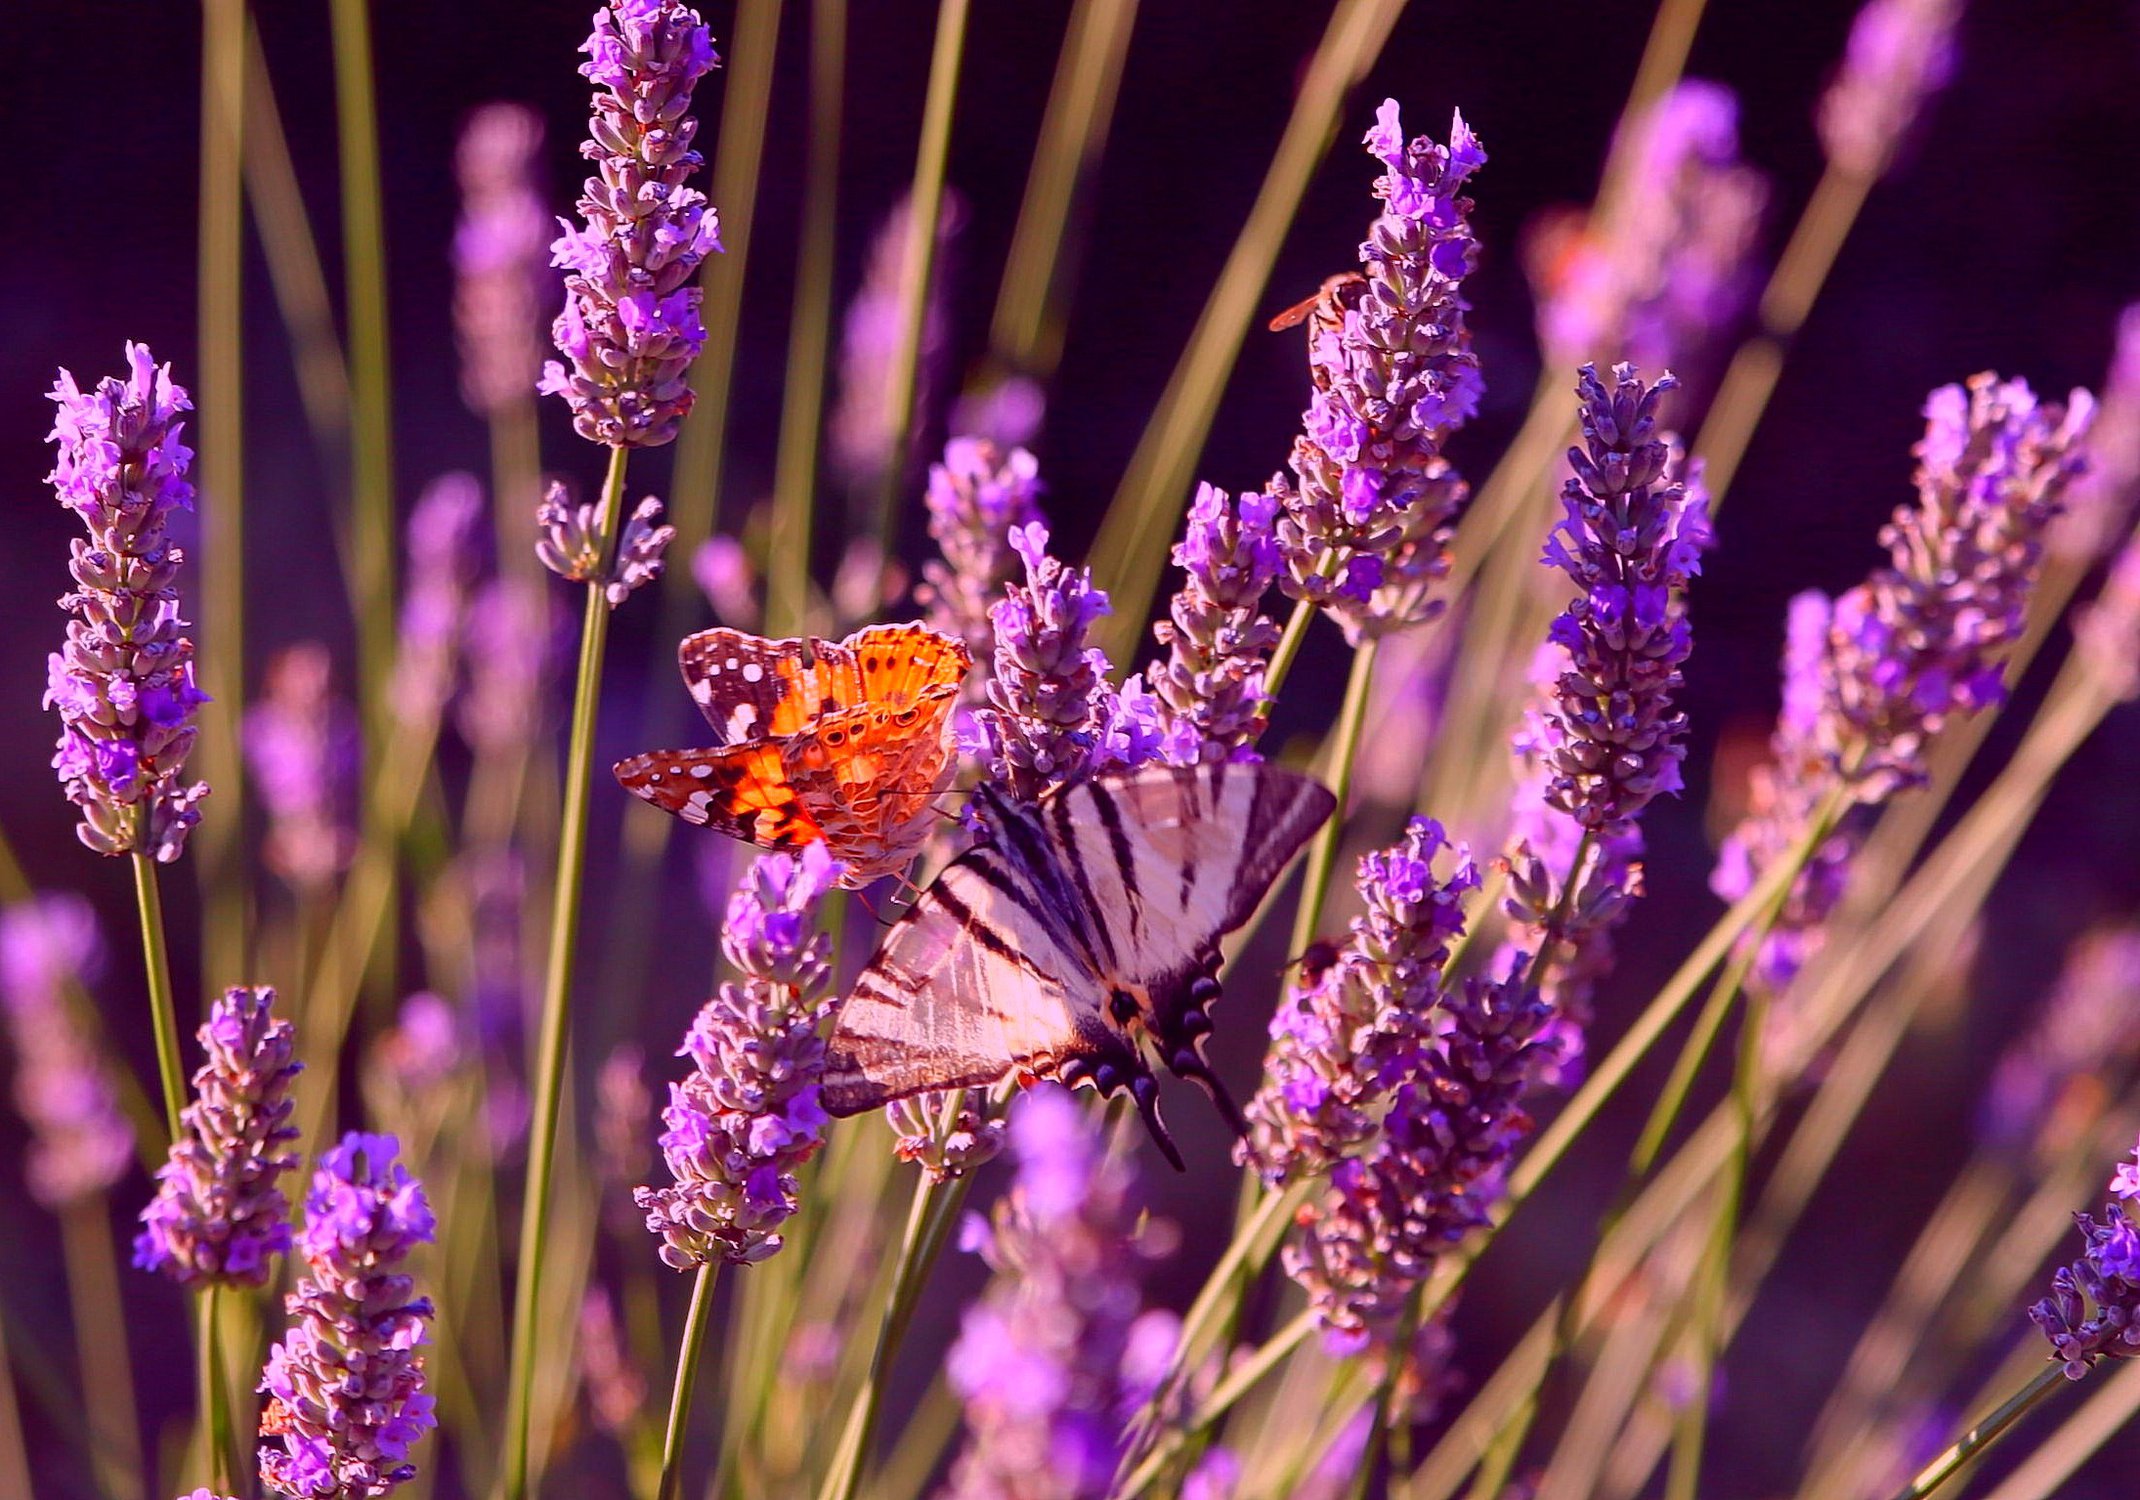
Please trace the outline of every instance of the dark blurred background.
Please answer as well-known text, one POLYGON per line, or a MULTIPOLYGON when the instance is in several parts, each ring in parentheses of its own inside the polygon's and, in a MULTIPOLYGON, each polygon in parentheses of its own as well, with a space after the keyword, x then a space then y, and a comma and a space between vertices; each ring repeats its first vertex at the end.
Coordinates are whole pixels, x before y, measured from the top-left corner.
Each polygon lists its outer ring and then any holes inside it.
MULTIPOLYGON (((2140 5, 1971 0, 1956 77, 1854 229, 1753 442, 1696 597, 1689 797, 1651 812, 1650 889, 1599 1009, 1612 1033, 1715 914, 1702 812, 1719 733, 1766 732, 1785 599, 1801 587, 1847 587, 1876 561, 1875 529, 1908 488, 1919 403, 1928 388, 1990 366, 2053 393, 2100 379, 2119 308, 2140 294, 2140 5)), ((12 205, 0 232, 0 486, 22 528, 3 563, 0 818, 37 884, 84 890, 105 914, 115 956, 101 991, 109 1026, 151 1078, 124 868, 81 851, 46 765, 52 725, 37 709, 73 523, 42 486, 54 367, 90 378, 117 370, 123 339, 145 339, 188 380, 193 367, 198 20, 177 0, 80 0, 18 9, 0 71, 0 131, 12 144, 12 205)), ((2115 714, 2060 781, 1991 907, 1968 1007, 1911 1040, 1740 1338, 1714 1431, 1719 1495, 1763 1495, 1789 1482, 1806 1422, 1957 1161, 1988 1062, 2086 924, 2140 903, 2140 709, 2115 714)), ((1088 540, 1255 191, 1327 12, 1321 5, 1166 0, 1143 8, 1096 197, 1064 358, 1037 447, 1063 549, 1088 540)), ((1453 452, 1479 475, 1518 423, 1539 371, 1518 240, 1539 209, 1588 201, 1649 22, 1650 6, 1537 0, 1442 0, 1409 8, 1346 116, 1281 254, 1265 303, 1275 312, 1354 260, 1374 169, 1354 144, 1386 93, 1437 137, 1459 105, 1492 155, 1474 188, 1484 261, 1469 286, 1490 401, 1453 452)), ((554 204, 569 212, 587 89, 574 70, 589 7, 559 0, 388 0, 376 5, 401 506, 441 469, 485 467, 485 429, 459 402, 450 316, 453 141, 469 109, 493 98, 527 102, 544 115, 554 204)), ((256 245, 247 261, 247 465, 253 680, 269 649, 306 636, 350 644, 326 519, 342 478, 321 468, 297 403, 286 343, 256 245)), ((992 0, 973 15, 949 173, 970 214, 950 265, 959 363, 979 354, 1068 7, 1062 0, 992 0)), ((1711 6, 1687 69, 1739 91, 1743 154, 1774 180, 1764 252, 1771 258, 1823 166, 1810 112, 1852 18, 1849 0, 1711 6)), ((800 13, 782 43, 737 365, 724 518, 769 492, 805 133, 800 13)), ((911 174, 934 7, 854 6, 842 183, 839 297, 853 293, 871 235, 911 174)), ((1625 1146, 1638 1096, 1484 1264, 1459 1319, 1458 1362, 1478 1377, 1580 1258, 1625 1146)), ((324 4, 260 6, 287 129, 333 282, 339 281, 332 77, 324 4)), ((1281 464, 1306 391, 1297 338, 1254 334, 1245 349, 1198 473, 1227 487, 1251 487, 1281 464)), ((9 1113, 0 1134, 0 1286, 25 1338, 64 1369, 70 1351, 52 1229, 19 1188, 19 1128, 9 1113)), ((1233 1180, 1216 1127, 1200 1116, 1178 1122, 1197 1173, 1155 1183, 1160 1206, 1189 1230, 1169 1297, 1184 1299, 1223 1236, 1233 1180)), ((159 1421, 191 1399, 177 1298, 132 1272, 126 1284, 145 1407, 159 1421)), ((674 692, 670 679, 642 679, 649 609, 622 613, 612 698, 674 692)), ((659 919, 689 951, 712 943, 680 857, 659 919)), ((545 401, 546 464, 591 486, 599 460, 545 401)), ((1342 673, 1304 671, 1279 727, 1320 728, 1342 673)), ((2126 1438, 2067 1493, 2127 1495, 2140 1439, 2126 1438)), ((681 988, 648 1001, 648 1053, 660 1058, 697 997, 681 988)), ((170 881, 183 1019, 192 1016, 191 889, 170 881)), ((1227 1017, 1244 1069, 1268 1001, 1257 997, 1227 1017)), ((598 860, 613 852, 620 794, 598 806, 598 860)), ((937 1330, 974 1267, 940 1276, 937 1330)), ((602 759, 626 752, 628 713, 608 715, 602 759)), ((701 90, 709 155, 722 83, 701 90)), ((731 7, 715 2, 706 15, 725 48, 731 7)), ((123 1212, 145 1191, 138 1179, 114 1195, 123 1212)), ((633 476, 658 489, 661 459, 633 476)))

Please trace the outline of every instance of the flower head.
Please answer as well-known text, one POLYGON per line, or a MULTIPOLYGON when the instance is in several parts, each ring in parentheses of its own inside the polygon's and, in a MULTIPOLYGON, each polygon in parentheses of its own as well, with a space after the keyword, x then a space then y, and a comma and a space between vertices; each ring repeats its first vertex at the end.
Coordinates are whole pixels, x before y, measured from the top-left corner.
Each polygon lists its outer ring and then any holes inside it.
POLYGON ((959 437, 947 442, 942 462, 931 466, 925 497, 931 534, 943 557, 923 563, 923 582, 915 597, 927 608, 929 624, 942 633, 964 640, 976 660, 987 660, 994 647, 989 605, 1020 572, 1020 560, 1011 543, 1012 530, 1041 521, 1038 499, 1043 490, 1033 455, 1021 448, 1006 453, 986 439, 959 437))
POLYGON ((1275 531, 1284 482, 1276 479, 1263 492, 1244 492, 1236 498, 1202 483, 1188 513, 1184 539, 1172 549, 1172 559, 1186 576, 1154 634, 1171 651, 1167 662, 1153 670, 1152 685, 1161 705, 1163 757, 1176 764, 1253 758, 1267 712, 1263 697, 1265 663, 1281 632, 1261 610, 1262 600, 1282 567, 1275 531))
POLYGON ((49 439, 58 448, 49 481, 62 504, 82 518, 89 535, 72 543, 70 570, 76 587, 60 600, 71 613, 64 648, 50 655, 45 707, 58 709, 62 725, 53 767, 82 818, 77 833, 88 847, 102 854, 148 853, 164 863, 178 859, 208 787, 180 782, 180 772, 197 736, 196 710, 207 699, 194 682, 193 643, 185 637, 175 582, 185 555, 165 534, 172 512, 192 509, 194 490, 186 478, 193 452, 181 442, 181 413, 191 409, 190 398, 142 344, 127 344, 128 377, 106 379, 84 392, 64 369, 50 394, 59 409, 49 439))
POLYGON ((602 545, 603 529, 596 504, 572 505, 565 484, 553 481, 536 513, 541 532, 536 548, 538 557, 549 570, 570 581, 600 584, 610 608, 617 608, 631 593, 661 577, 667 545, 675 535, 675 527, 661 523, 663 508, 658 498, 646 496, 624 521, 614 559, 605 564, 602 545))
POLYGON ((818 1098, 825 1048, 818 1031, 830 974, 830 937, 810 931, 817 906, 837 882, 842 869, 817 842, 797 854, 765 855, 755 861, 731 897, 722 936, 723 952, 743 977, 725 984, 697 1015, 678 1054, 693 1059, 693 1073, 671 1087, 660 1144, 675 1185, 665 1188, 642 1187, 635 1195, 649 1230, 663 1240, 660 1257, 673 1268, 686 1269, 716 1260, 745 1263, 772 1256, 784 1243, 777 1229, 796 1209, 796 1169, 817 1152, 827 1120, 818 1098))
POLYGON ((685 375, 706 340, 693 273, 708 254, 720 249, 717 216, 702 192, 684 185, 703 163, 692 145, 698 122, 688 113, 695 84, 719 62, 698 12, 674 0, 620 0, 596 11, 581 73, 597 86, 584 155, 597 165, 578 201, 583 223, 567 224, 552 248, 552 263, 565 270, 566 301, 552 331, 565 362, 547 362, 539 389, 562 396, 573 409, 575 429, 587 440, 611 446, 655 446, 673 441, 694 400, 685 375))
POLYGON ((1900 145, 1932 96, 1944 88, 1953 73, 1957 52, 1954 31, 1961 7, 1960 0, 1868 0, 1854 21, 1842 63, 1819 104, 1816 123, 1830 162, 1841 170, 1870 181, 1886 173, 1900 145))
POLYGON ((2081 1212, 2074 1217, 2086 1241, 2082 1257, 2054 1273, 2052 1293, 2029 1309, 2029 1317, 2047 1337, 2068 1378, 2078 1380, 2101 1358, 2129 1358, 2140 1354, 2140 1227, 2134 1224, 2125 1206, 2140 1195, 2140 1146, 2135 1148, 2136 1163, 2120 1163, 2109 1190, 2120 1202, 2108 1205, 2099 1219, 2081 1212))
POLYGON ((2126 926, 2088 933, 2072 946, 2059 977, 2041 1003, 2034 1024, 2009 1047, 1996 1066, 1978 1114, 1978 1133, 1987 1145, 2011 1158, 2023 1156, 2033 1141, 2055 1149, 2070 1137, 2076 1113, 2092 1118, 2093 1111, 2074 1107, 2098 1094, 2103 1078, 2120 1076, 2140 1055, 2140 1016, 2135 1015, 2129 999, 2140 987, 2140 928, 2126 926))
POLYGON ((467 472, 453 471, 437 476, 424 490, 408 519, 404 541, 407 558, 406 585, 401 604, 394 678, 394 711, 405 723, 428 724, 441 712, 453 687, 471 590, 479 570, 484 499, 480 483, 467 472))
POLYGON ((262 1427, 278 1430, 260 1446, 260 1479, 272 1491, 281 1495, 355 1500, 384 1495, 416 1474, 409 1451, 436 1422, 420 1355, 433 1306, 399 1267, 412 1249, 434 1238, 435 1222, 423 1188, 397 1160, 396 1138, 350 1131, 318 1163, 305 1204, 305 1222, 295 1241, 306 1272, 285 1300, 292 1324, 269 1356, 260 1389, 272 1399, 262 1427))
POLYGON ((361 735, 353 707, 331 693, 332 662, 326 646, 305 641, 280 652, 268 665, 264 692, 245 712, 242 741, 269 824, 262 852, 269 868, 299 890, 318 891, 354 857, 356 839, 352 819, 361 735))
POLYGON ((462 363, 460 391, 470 410, 486 415, 530 396, 540 371, 539 306, 554 285, 546 263, 552 224, 535 181, 544 128, 538 114, 522 105, 495 102, 474 110, 463 129, 455 157, 462 207, 452 246, 457 279, 454 310, 462 363))
POLYGON ((17 1058, 14 1098, 31 1134, 26 1176, 31 1194, 43 1205, 57 1211, 107 1189, 123 1174, 132 1156, 132 1137, 119 1110, 114 1079, 70 1003, 69 987, 88 983, 101 965, 101 949, 93 913, 87 902, 74 894, 47 894, 0 911, 0 998, 17 1058))
POLYGON ((265 1285, 273 1274, 273 1257, 290 1249, 287 1202, 278 1179, 299 1160, 287 1147, 299 1134, 291 1123, 290 1083, 302 1066, 294 1060, 293 1025, 273 1017, 274 990, 238 987, 214 1002, 198 1035, 207 1059, 192 1079, 196 1098, 183 1110, 181 1135, 158 1174, 158 1191, 141 1215, 143 1227, 134 1244, 134 1263, 141 1269, 160 1272, 182 1285, 219 1284, 265 1285))
POLYGON ((1461 284, 1477 256, 1462 187, 1486 156, 1460 115, 1453 117, 1448 145, 1403 136, 1397 102, 1386 99, 1364 144, 1385 169, 1373 189, 1384 205, 1360 248, 1361 272, 1328 281, 1309 320, 1309 360, 1315 391, 1289 461, 1295 477, 1277 533, 1286 566, 1286 591, 1332 611, 1351 635, 1376 634, 1430 617, 1438 607, 1426 593, 1447 567, 1446 544, 1469 489, 1440 454, 1443 443, 1476 410, 1483 387, 1465 318, 1461 284))
MULTIPOLYGON (((830 462, 853 485, 864 488, 877 482, 891 462, 907 460, 906 435, 892 432, 892 364, 903 333, 902 321, 914 216, 910 197, 903 195, 885 216, 872 242, 863 281, 847 309, 842 330, 838 402, 827 425, 830 462)), ((944 254, 962 231, 967 215, 962 199, 947 188, 937 217, 934 273, 930 278, 916 368, 911 431, 926 427, 934 392, 941 388, 952 343, 948 301, 951 279, 944 274, 944 254)))

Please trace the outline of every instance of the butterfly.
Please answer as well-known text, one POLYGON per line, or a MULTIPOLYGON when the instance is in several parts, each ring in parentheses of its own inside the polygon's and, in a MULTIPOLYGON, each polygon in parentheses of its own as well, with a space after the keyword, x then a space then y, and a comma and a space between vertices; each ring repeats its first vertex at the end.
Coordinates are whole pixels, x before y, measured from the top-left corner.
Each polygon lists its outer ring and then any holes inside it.
POLYGON ((1285 865, 1334 808, 1333 794, 1306 776, 1259 763, 1218 763, 1187 768, 1156 766, 1103 773, 1024 805, 986 784, 974 793, 987 834, 942 872, 891 927, 877 953, 846 999, 829 1046, 820 1102, 832 1115, 851 1115, 926 1091, 990 1084, 1006 1075, 1091 1085, 1105 1095, 1128 1088, 1155 1141, 1178 1170, 1182 1160, 1158 1115, 1156 1081, 1144 1053, 1148 1043, 1174 1075, 1198 1082, 1238 1133, 1246 1124, 1203 1055, 1218 986, 1218 940, 1245 922, 1285 865))
POLYGON ((615 775, 627 791, 677 816, 751 843, 782 850, 821 840, 844 865, 842 883, 854 888, 906 866, 934 826, 934 798, 948 786, 954 767, 949 739, 950 713, 972 660, 966 645, 917 623, 869 627, 837 643, 813 638, 774 640, 723 628, 698 632, 681 642, 678 659, 687 688, 720 740, 709 748, 649 751, 616 763, 615 775))

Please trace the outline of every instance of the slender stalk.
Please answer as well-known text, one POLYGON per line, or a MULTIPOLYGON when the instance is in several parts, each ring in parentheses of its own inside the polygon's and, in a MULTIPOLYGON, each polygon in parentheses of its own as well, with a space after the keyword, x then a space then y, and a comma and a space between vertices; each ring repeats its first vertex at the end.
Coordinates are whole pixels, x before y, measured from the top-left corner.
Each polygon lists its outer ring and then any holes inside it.
POLYGON ((186 1086, 180 1060, 180 1048, 159 884, 153 856, 137 850, 131 856, 142 940, 150 1010, 158 1060, 167 1140, 177 1140, 186 1086))
POLYGON ((674 1500, 681 1486, 681 1458, 701 1356, 709 1323, 714 1288, 718 1278, 719 1262, 701 1263, 696 1276, 681 1342, 661 1454, 661 1470, 656 1500, 674 1500))
POLYGON ((1266 666, 1263 689, 1266 700, 1274 700, 1293 667, 1317 612, 1314 606, 1306 600, 1296 601, 1279 640, 1266 666))
POLYGON ((818 1500, 854 1500, 868 1462, 887 1378, 925 1281, 970 1185, 970 1176, 939 1184, 924 1177, 915 1190, 867 1374, 849 1413, 837 1451, 818 1494, 818 1500))
POLYGON ((60 1210, 63 1250, 81 1379, 80 1395, 89 1430, 93 1466, 104 1494, 112 1500, 142 1500, 144 1482, 136 1397, 116 1263, 104 1194, 95 1193, 60 1210))
POLYGON ((1895 1496, 1895 1500, 1918 1500, 1935 1492, 1957 1471, 1996 1443, 2021 1417, 2053 1391, 2067 1384, 2062 1366, 2054 1363, 2048 1365, 2008 1400, 1965 1433, 1923 1469, 1895 1496))
MULTIPOLYGON (((505 1497, 516 1500, 530 1493, 529 1440, 539 1321, 539 1295, 563 1084, 569 1002, 578 947, 581 886, 585 874, 587 827, 597 709, 610 610, 599 579, 586 585, 586 600, 569 744, 564 772, 564 795, 549 951, 539 1028, 539 1046, 520 1237, 506 1418, 505 1497)), ((601 576, 608 572, 614 551, 629 449, 612 448, 596 524, 601 576)))
POLYGON ((1284 130, 1250 210, 1117 488, 1090 554, 1096 574, 1112 595, 1114 615, 1100 623, 1095 640, 1113 660, 1128 661, 1145 624, 1168 552, 1163 540, 1176 528, 1225 386, 1267 285, 1272 266, 1312 174, 1327 151, 1348 93, 1374 64, 1405 0, 1340 0, 1309 64, 1284 130))
POLYGON ((916 412, 921 346, 926 326, 929 292, 934 272, 949 145, 971 0, 940 0, 909 207, 897 338, 887 372, 885 428, 889 445, 878 496, 876 532, 885 557, 895 555, 899 506, 911 456, 911 432, 916 412))
POLYGON ((2086 1460, 2128 1424, 2140 1407, 2140 1364, 2126 1362, 2111 1376, 2101 1381, 2089 1399, 2005 1478, 1986 1500, 2051 1500, 2086 1460))
POLYGON ((1374 663, 1379 643, 1371 637, 1356 647, 1339 718, 1331 768, 1332 789, 1336 798, 1336 808, 1320 830, 1307 860, 1301 897, 1297 907, 1288 954, 1302 954, 1314 937, 1342 845, 1344 821, 1362 729, 1371 696, 1374 663))
POLYGON ((25 1496, 33 1494, 19 1401, 8 1349, 5 1318, 0 1316, 0 1493, 25 1496))
POLYGON ((211 1282, 201 1290, 198 1311, 198 1388, 203 1406, 201 1440, 206 1453, 213 1487, 220 1493, 232 1491, 237 1467, 234 1463, 235 1438, 228 1383, 223 1364, 218 1319, 219 1288, 211 1282))
POLYGON ((245 109, 247 15, 244 0, 203 0, 198 302, 200 351, 196 409, 203 519, 201 622, 206 650, 197 664, 207 700, 197 752, 201 774, 216 788, 219 811, 196 832, 195 859, 202 892, 202 990, 248 966, 251 938, 250 874, 243 831, 246 805, 245 766, 237 744, 245 694, 242 295, 244 209, 240 137, 245 109))
POLYGON ((776 636, 802 631, 809 590, 813 524, 832 313, 846 44, 846 0, 814 0, 811 39, 811 121, 804 190, 805 198, 779 433, 770 542, 767 555, 766 629, 776 636))

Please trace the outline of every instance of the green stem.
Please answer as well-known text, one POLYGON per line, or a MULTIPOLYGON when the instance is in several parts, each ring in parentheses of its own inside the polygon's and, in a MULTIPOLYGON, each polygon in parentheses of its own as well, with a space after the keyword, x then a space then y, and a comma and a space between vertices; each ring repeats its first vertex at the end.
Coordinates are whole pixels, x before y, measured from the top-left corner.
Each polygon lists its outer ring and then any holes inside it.
POLYGON ((242 1455, 237 1449, 218 1326, 219 1287, 212 1281, 203 1287, 199 1303, 198 1378, 206 1430, 201 1438, 208 1457, 212 1485, 220 1493, 232 1493, 242 1455))
POLYGON ((602 581, 611 566, 629 448, 613 448, 596 521, 599 566, 596 581, 588 582, 567 760, 550 944, 539 1027, 538 1057, 515 1291, 514 1328, 509 1370, 504 1493, 507 1500, 519 1500, 529 1493, 529 1442, 538 1327, 539 1293, 563 1083, 569 1003, 578 945, 581 888, 585 870, 589 796, 600 685, 610 612, 602 581))
POLYGON ((92 1466, 106 1500, 142 1500, 143 1462, 134 1382, 106 1197, 96 1192, 60 1209, 63 1251, 80 1374, 80 1410, 87 1418, 92 1466))
MULTIPOLYGON (((1654 1164, 1679 1117, 1696 1078, 1752 966, 1759 938, 1742 944, 1728 968, 1712 988, 1709 997, 1676 1061, 1630 1158, 1627 1192, 1639 1187, 1654 1164)), ((1756 926, 1765 933, 1776 914, 1773 908, 1756 926)))
POLYGON ((846 0, 814 0, 811 33, 811 121, 805 180, 804 222, 798 259, 777 453, 771 532, 766 561, 766 629, 775 636, 802 632, 809 593, 813 524, 832 311, 846 47, 846 0))
POLYGON ((2061 1364, 2049 1364, 2003 1405, 1966 1432, 1922 1470, 1895 1496, 1895 1500, 1917 1500, 1930 1495, 1965 1465, 1981 1455, 2037 1403, 2067 1382, 2061 1364))
POLYGON ((662 1451, 657 1500, 674 1500, 681 1483, 681 1459, 697 1375, 710 1316, 719 1263, 708 1260, 698 1268, 679 1352, 662 1451))
POLYGON ((186 1090, 180 1059, 180 1047, 158 878, 153 856, 138 850, 131 855, 142 939, 149 1001, 162 1089, 167 1140, 179 1139, 180 1117, 186 1090))
POLYGON ((885 434, 888 446, 878 496, 876 530, 884 555, 890 558, 896 550, 899 502, 907 474, 921 351, 937 248, 949 143, 971 0, 940 0, 914 176, 910 191, 898 334, 886 376, 885 434))
POLYGON ((924 1176, 914 1194, 867 1374, 850 1411, 840 1443, 817 1500, 852 1500, 858 1492, 879 1418, 886 1379, 929 1272, 971 1183, 970 1175, 941 1184, 924 1176))
POLYGON ((1279 641, 1266 665, 1263 694, 1266 701, 1274 701, 1297 658, 1317 611, 1315 606, 1306 600, 1296 601, 1279 641))
POLYGON ((1318 834, 1307 860, 1303 886, 1288 950, 1289 956, 1303 953, 1314 938, 1342 844, 1344 821, 1362 729, 1371 697, 1373 668, 1379 642, 1371 637, 1356 647, 1341 708, 1331 770, 1332 789, 1337 806, 1318 834))

